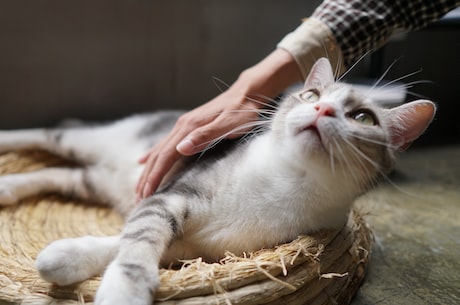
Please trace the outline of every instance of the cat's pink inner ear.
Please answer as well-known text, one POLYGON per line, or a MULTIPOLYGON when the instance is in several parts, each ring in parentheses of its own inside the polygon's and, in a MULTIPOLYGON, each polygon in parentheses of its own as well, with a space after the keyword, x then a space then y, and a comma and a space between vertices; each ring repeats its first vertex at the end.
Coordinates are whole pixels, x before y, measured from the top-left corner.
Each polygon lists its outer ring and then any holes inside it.
POLYGON ((390 127, 391 137, 392 144, 402 150, 407 149, 411 143, 419 137, 427 128, 433 119, 437 108, 433 102, 426 100, 418 100, 403 105, 390 110, 393 123, 390 127))
POLYGON ((321 89, 325 87, 334 83, 334 76, 332 68, 330 63, 328 59, 324 58, 319 58, 313 66, 305 82, 304 87, 308 89, 312 88, 321 89))

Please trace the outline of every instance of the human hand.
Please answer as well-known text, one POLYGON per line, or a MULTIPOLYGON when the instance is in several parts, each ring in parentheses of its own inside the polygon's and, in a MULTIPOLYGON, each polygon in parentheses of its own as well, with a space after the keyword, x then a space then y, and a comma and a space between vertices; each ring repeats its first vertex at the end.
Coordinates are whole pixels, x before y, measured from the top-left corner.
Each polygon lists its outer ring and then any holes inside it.
POLYGON ((207 103, 181 116, 176 123, 172 131, 158 144, 139 160, 140 163, 145 163, 145 167, 136 188, 136 192, 139 198, 144 198, 152 194, 160 184, 163 178, 176 162, 183 156, 189 156, 204 150, 210 144, 222 138, 235 138, 247 132, 252 128, 251 123, 257 121, 258 117, 258 110, 264 103, 246 97, 243 90, 235 89, 229 89, 207 103))
POLYGON ((222 138, 234 138, 240 136, 251 129, 257 123, 251 124, 258 119, 258 110, 266 105, 268 100, 261 96, 274 97, 293 83, 302 79, 297 63, 289 53, 282 49, 277 49, 259 63, 249 69, 244 71, 232 86, 211 101, 181 116, 170 133, 138 161, 144 163, 145 167, 136 187, 136 191, 138 199, 144 198, 152 194, 158 187, 164 177, 181 157, 195 154, 203 150, 210 144, 222 138))

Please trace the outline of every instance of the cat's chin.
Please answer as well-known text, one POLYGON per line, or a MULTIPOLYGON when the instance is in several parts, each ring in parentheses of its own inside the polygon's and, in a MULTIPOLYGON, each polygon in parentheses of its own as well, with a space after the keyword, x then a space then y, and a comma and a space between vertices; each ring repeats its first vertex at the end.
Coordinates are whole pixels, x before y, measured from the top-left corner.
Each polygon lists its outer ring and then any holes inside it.
POLYGON ((309 126, 299 131, 295 136, 295 140, 299 143, 302 148, 308 152, 320 153, 323 154, 328 152, 326 148, 321 134, 319 130, 314 126, 309 126))
POLYGON ((317 127, 315 126, 310 126, 305 128, 300 132, 302 133, 306 133, 308 136, 312 141, 317 140, 322 143, 322 137, 317 127))

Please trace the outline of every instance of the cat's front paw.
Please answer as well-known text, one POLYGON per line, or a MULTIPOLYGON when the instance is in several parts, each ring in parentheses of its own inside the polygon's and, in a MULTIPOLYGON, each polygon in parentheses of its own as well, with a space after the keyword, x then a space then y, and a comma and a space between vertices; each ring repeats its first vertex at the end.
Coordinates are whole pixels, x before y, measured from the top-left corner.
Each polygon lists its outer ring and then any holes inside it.
MULTIPOLYGON (((43 250, 37 257, 35 265, 41 277, 46 281, 63 286, 83 281, 95 275, 100 274, 105 266, 99 261, 98 257, 92 254, 96 248, 92 241, 97 239, 93 237, 88 236, 74 239, 64 239, 53 242, 43 250)), ((99 256, 104 256, 101 252, 99 256)))
POLYGON ((126 304, 137 305, 149 305, 153 304, 155 287, 158 285, 158 272, 155 274, 145 274, 145 277, 150 278, 155 278, 155 284, 149 281, 145 281, 146 278, 134 276, 137 270, 133 270, 132 274, 129 268, 137 268, 134 266, 129 266, 126 264, 122 267, 115 261, 110 264, 105 273, 102 281, 96 295, 95 304, 100 305, 126 304))

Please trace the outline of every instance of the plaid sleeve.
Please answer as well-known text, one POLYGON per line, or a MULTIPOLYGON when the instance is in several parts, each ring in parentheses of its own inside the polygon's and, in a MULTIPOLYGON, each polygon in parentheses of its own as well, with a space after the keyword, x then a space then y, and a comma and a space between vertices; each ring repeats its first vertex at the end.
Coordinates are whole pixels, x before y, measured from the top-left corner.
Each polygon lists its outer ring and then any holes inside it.
POLYGON ((460 5, 460 0, 348 0, 326 0, 314 11, 313 16, 327 25, 333 33, 337 42, 341 49, 345 65, 349 65, 368 51, 376 49, 389 39, 392 34, 398 31, 406 31, 419 29, 440 18, 449 11, 460 5))

